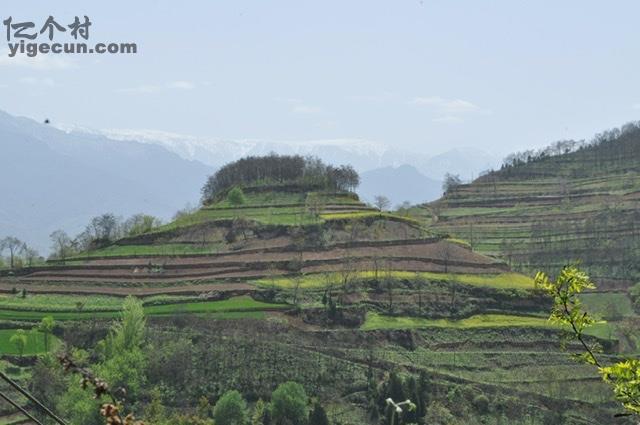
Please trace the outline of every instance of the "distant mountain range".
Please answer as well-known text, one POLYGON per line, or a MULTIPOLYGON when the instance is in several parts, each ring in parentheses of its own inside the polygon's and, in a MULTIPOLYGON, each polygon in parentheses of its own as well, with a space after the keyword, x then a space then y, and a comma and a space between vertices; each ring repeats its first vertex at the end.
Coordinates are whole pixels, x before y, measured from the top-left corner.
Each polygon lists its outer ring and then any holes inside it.
POLYGON ((501 158, 475 148, 456 148, 435 156, 391 147, 379 143, 357 139, 311 140, 307 141, 271 141, 253 140, 231 141, 197 137, 150 130, 112 130, 101 130, 98 133, 115 140, 128 140, 162 146, 186 159, 197 160, 216 168, 226 163, 248 155, 263 155, 273 152, 284 154, 314 155, 331 164, 351 164, 360 172, 389 167, 399 167, 403 165, 411 165, 424 175, 436 181, 441 181, 446 172, 460 175, 463 180, 471 180, 481 172, 499 166, 501 158))
POLYGON ((391 202, 393 207, 398 205, 405 201, 416 204, 429 200, 434 200, 440 197, 442 193, 441 187, 442 182, 425 176, 413 166, 407 165, 403 165, 398 167, 385 167, 372 170, 361 173, 361 184, 358 190, 359 195, 367 202, 372 202, 375 196, 380 195, 386 196, 391 202))
POLYGON ((355 139, 343 139, 296 142, 282 142, 247 140, 241 141, 224 141, 150 130, 105 130, 97 132, 115 140, 128 141, 133 140, 144 143, 162 146, 186 159, 197 160, 216 168, 230 162, 249 155, 264 155, 270 153, 311 155, 316 156, 331 164, 351 164, 361 173, 361 184, 357 191, 365 201, 371 201, 374 196, 381 194, 387 196, 394 206, 404 201, 415 203, 435 200, 440 196, 443 177, 447 172, 460 175, 463 180, 472 180, 482 172, 495 167, 500 163, 500 158, 474 148, 456 148, 435 156, 393 148, 378 143, 355 139))
POLYGON ((199 200, 199 191, 207 177, 224 164, 247 155, 262 155, 270 153, 314 155, 331 164, 351 164, 361 173, 362 181, 359 194, 368 202, 377 194, 385 195, 396 205, 406 200, 416 203, 434 200, 440 196, 440 182, 445 172, 452 172, 468 179, 498 163, 497 158, 475 149, 456 149, 434 157, 402 150, 363 140, 343 139, 299 142, 245 141, 223 141, 149 130, 89 130, 78 127, 58 128, 0 111, 0 178, 2 193, 0 205, 0 236, 13 235, 34 246, 43 253, 48 252, 49 244, 48 236, 54 230, 63 229, 73 235, 81 230, 91 217, 108 211, 123 216, 144 212, 167 219, 187 203, 196 204, 199 200))
POLYGON ((213 169, 199 162, 187 160, 159 146, 132 142, 115 142, 100 135, 81 133, 70 133, 24 118, 18 118, 0 111, 0 179, 2 200, 0 204, 0 236, 13 235, 36 247, 41 253, 48 252, 50 232, 61 228, 73 235, 81 230, 91 217, 106 212, 126 216, 140 212, 150 213, 166 219, 188 202, 198 202, 200 187, 213 169))

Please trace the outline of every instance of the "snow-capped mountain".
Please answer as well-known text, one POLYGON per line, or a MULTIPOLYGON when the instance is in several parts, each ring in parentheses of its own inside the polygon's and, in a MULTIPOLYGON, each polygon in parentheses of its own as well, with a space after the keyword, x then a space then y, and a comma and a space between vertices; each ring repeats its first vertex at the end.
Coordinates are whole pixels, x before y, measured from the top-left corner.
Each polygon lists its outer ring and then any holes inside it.
POLYGON ((435 156, 406 151, 366 140, 346 139, 299 141, 222 140, 147 130, 109 130, 99 131, 78 127, 57 128, 25 118, 15 117, 0 111, 0 142, 4 151, 0 158, 0 181, 4 182, 4 200, 0 205, 0 236, 16 235, 46 253, 49 233, 59 228, 74 233, 80 231, 90 217, 106 212, 122 215, 144 212, 167 218, 187 202, 197 203, 200 188, 208 175, 224 164, 248 155, 262 155, 270 153, 314 155, 331 164, 351 164, 362 174, 362 183, 359 193, 366 199, 378 194, 388 195, 396 203, 406 200, 424 202, 439 196, 439 182, 447 171, 468 179, 499 163, 495 157, 474 149, 457 149, 435 156))
POLYGON ((474 148, 457 148, 435 156, 391 147, 378 142, 360 139, 340 139, 293 141, 241 140, 225 140, 192 136, 152 130, 142 130, 110 129, 98 131, 110 139, 124 141, 134 141, 162 146, 186 159, 199 161, 215 168, 248 155, 264 155, 269 153, 311 155, 316 156, 331 164, 351 164, 360 172, 368 171, 387 167, 399 167, 403 165, 411 165, 425 176, 440 182, 446 172, 458 174, 465 180, 469 180, 483 171, 498 166, 500 158, 474 148))
POLYGON ((111 139, 123 141, 127 140, 160 145, 186 159, 197 160, 214 167, 218 167, 228 162, 250 155, 265 155, 269 153, 311 155, 317 156, 330 163, 344 163, 348 162, 359 169, 371 169, 385 164, 385 157, 391 153, 388 147, 379 143, 356 139, 343 139, 292 141, 239 140, 222 140, 210 138, 205 138, 152 130, 136 130, 108 129, 100 132, 111 139))
POLYGON ((213 169, 199 162, 187 160, 159 146, 134 142, 113 141, 100 134, 76 131, 66 132, 27 118, 17 117, 0 111, 0 187, 3 197, 0 207, 0 238, 11 235, 20 238, 43 253, 48 251, 50 233, 61 228, 73 235, 82 230, 91 217, 108 212, 123 216, 144 212, 158 216, 166 220, 187 203, 198 203, 200 188, 213 169))

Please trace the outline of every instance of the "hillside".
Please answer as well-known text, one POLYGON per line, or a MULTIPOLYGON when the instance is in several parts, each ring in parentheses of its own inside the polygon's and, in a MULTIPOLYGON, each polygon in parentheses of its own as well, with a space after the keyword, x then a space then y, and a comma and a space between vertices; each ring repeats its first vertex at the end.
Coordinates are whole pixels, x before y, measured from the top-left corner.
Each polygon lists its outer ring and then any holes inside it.
MULTIPOLYGON (((191 408, 202 395, 215 399, 230 387, 240 390, 251 401, 267 397, 276 385, 290 379, 302 382, 309 393, 326 404, 332 418, 347 424, 377 423, 369 418, 383 413, 390 371, 397 371, 405 379, 419 379, 426 388, 420 397, 457 417, 463 423, 558 423, 558 417, 584 424, 588 418, 605 421, 617 410, 610 393, 592 368, 576 365, 557 348, 560 329, 547 322, 548 300, 535 289, 531 278, 511 271, 506 263, 472 251, 463 241, 441 237, 410 217, 374 210, 348 190, 328 190, 322 173, 277 183, 268 178, 242 184, 242 197, 233 197, 222 176, 239 178, 237 167, 210 178, 211 198, 201 209, 141 235, 121 239, 99 249, 52 261, 41 267, 0 272, 0 317, 26 327, 49 315, 61 324, 61 338, 71 344, 96 338, 108 322, 120 314, 123 296, 132 294, 141 298, 156 342, 163 350, 152 350, 150 362, 181 362, 168 353, 191 360, 179 366, 181 374, 150 373, 148 386, 161 385, 176 393, 171 402, 182 409, 191 408), (569 377, 576 385, 573 390, 558 390, 569 377), (489 396, 491 409, 473 403, 489 396)), ((609 324, 601 324, 590 335, 600 340, 609 354, 615 353, 621 343, 609 324)), ((344 168, 317 166, 331 173, 344 168)))
POLYGON ((109 140, 103 136, 67 133, 29 119, 14 117, 0 110, 0 141, 2 148, 0 159, 0 179, 3 183, 3 199, 0 203, 0 236, 13 235, 36 247, 42 254, 46 254, 50 248, 49 233, 61 228, 71 232, 78 232, 91 217, 108 211, 125 216, 146 211, 166 219, 188 202, 196 202, 198 198, 198 187, 212 170, 199 162, 186 160, 157 146, 109 140))
POLYGON ((496 273, 506 271, 504 264, 471 252, 468 248, 433 236, 411 219, 387 213, 381 213, 363 204, 352 193, 290 192, 290 188, 265 190, 261 187, 245 188, 247 202, 235 208, 225 199, 206 206, 195 212, 144 234, 119 240, 107 247, 55 262, 47 267, 40 267, 20 277, 20 281, 58 281, 159 282, 198 279, 258 279, 290 274, 341 273, 387 269, 414 272, 496 273), (316 199, 318 211, 310 211, 310 198, 316 199))
POLYGON ((537 155, 527 153, 512 157, 509 165, 476 179, 473 183, 460 185, 448 191, 442 199, 426 205, 421 214, 431 224, 434 231, 444 232, 469 241, 477 252, 500 256, 513 266, 531 272, 538 269, 555 270, 569 262, 580 261, 603 286, 613 288, 625 288, 640 277, 640 207, 640 129, 634 124, 599 136, 590 144, 574 148, 564 147, 568 152, 544 153, 537 155))

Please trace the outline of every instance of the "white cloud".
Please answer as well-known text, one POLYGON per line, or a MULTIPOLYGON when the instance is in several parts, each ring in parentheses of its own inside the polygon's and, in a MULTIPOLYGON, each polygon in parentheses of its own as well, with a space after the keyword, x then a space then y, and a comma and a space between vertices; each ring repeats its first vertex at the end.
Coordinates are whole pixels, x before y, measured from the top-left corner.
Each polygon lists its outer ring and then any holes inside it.
POLYGON ((169 88, 176 89, 190 90, 195 88, 195 84, 189 81, 175 81, 170 83, 166 86, 169 88))
POLYGON ((448 123, 450 124, 463 122, 463 116, 474 114, 482 114, 486 115, 491 114, 491 110, 485 109, 470 101, 461 99, 449 99, 436 96, 428 97, 417 97, 410 101, 410 104, 422 107, 427 107, 434 111, 438 115, 431 121, 441 123, 448 123))
POLYGON ((443 112, 455 114, 459 113, 476 112, 481 111, 480 107, 472 102, 460 99, 447 99, 437 96, 430 97, 417 97, 413 99, 411 103, 417 105, 431 106, 443 112))
POLYGON ((43 78, 31 77, 23 77, 18 80, 20 83, 35 86, 45 86, 52 87, 56 84, 55 83, 53 79, 47 77, 43 78))
POLYGON ((0 51, 0 67, 11 67, 11 66, 28 68, 36 70, 59 70, 73 68, 75 67, 75 63, 71 60, 60 55, 52 54, 40 54, 34 57, 28 57, 27 55, 18 53, 13 57, 8 57, 9 50, 5 48, 4 50, 0 51))
POLYGON ((154 85, 146 84, 134 87, 126 88, 122 88, 115 91, 120 93, 133 94, 148 94, 157 93, 164 90, 169 89, 190 90, 195 88, 196 84, 189 81, 179 80, 170 82, 160 85, 154 85))
POLYGON ((636 110, 640 110, 640 103, 636 103, 632 105, 632 109, 636 110))

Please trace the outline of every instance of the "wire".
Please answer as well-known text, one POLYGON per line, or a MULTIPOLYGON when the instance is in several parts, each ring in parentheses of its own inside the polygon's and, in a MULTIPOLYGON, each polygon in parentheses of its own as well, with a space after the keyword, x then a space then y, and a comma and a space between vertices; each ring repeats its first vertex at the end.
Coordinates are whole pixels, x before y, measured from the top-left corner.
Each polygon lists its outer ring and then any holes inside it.
POLYGON ((0 392, 0 397, 7 401, 9 403, 14 407, 17 409, 29 419, 36 423, 38 425, 45 425, 30 414, 22 407, 12 400, 6 395, 2 392, 0 392))
POLYGON ((56 422, 61 425, 68 425, 65 421, 60 418, 48 408, 39 401, 32 395, 22 388, 15 382, 4 373, 0 371, 0 377, 15 389, 34 403, 56 422))

